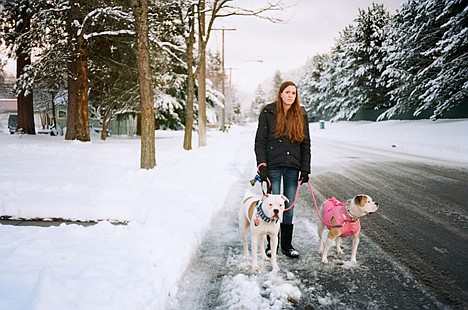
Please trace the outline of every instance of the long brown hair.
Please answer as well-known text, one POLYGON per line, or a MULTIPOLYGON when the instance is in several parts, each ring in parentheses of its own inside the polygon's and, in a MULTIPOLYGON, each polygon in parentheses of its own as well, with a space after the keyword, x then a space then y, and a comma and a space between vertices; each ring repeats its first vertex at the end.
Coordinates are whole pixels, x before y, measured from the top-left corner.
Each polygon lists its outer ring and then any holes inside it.
POLYGON ((287 81, 282 83, 277 94, 276 105, 277 116, 276 117, 277 124, 274 133, 275 137, 283 136, 283 135, 288 137, 288 139, 295 143, 300 143, 305 139, 304 130, 304 120, 297 91, 297 87, 292 81, 287 81), (281 97, 281 93, 289 86, 294 86, 296 89, 296 96, 295 100, 289 109, 286 113, 284 109, 283 104, 281 97))

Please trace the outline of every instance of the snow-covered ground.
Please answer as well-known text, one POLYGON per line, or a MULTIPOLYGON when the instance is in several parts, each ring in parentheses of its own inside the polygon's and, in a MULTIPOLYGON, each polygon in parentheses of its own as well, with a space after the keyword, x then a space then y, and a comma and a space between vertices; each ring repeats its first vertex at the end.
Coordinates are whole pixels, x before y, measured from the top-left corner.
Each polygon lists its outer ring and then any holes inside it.
MULTIPOLYGON (((183 151, 183 132, 160 131, 156 133, 156 168, 149 171, 139 169, 140 141, 136 138, 112 137, 103 142, 95 135, 89 143, 66 141, 62 138, 42 135, 30 136, 0 134, 0 215, 16 218, 62 218, 76 220, 102 220, 98 224, 86 227, 74 224, 46 227, 0 225, 0 309, 165 309, 168 301, 177 291, 177 284, 209 226, 213 215, 223 207, 230 186, 240 178, 245 178, 245 171, 251 167, 253 176, 255 169, 253 142, 256 124, 232 127, 228 134, 213 130, 208 133, 208 147, 197 148, 197 136, 193 139, 194 151, 183 151), (114 225, 105 220, 129 222, 126 225, 114 225)), ((464 164, 468 164, 468 120, 358 122, 327 123, 322 131, 317 123, 311 123, 312 137, 337 141, 360 142, 365 141, 366 145, 404 154, 416 154, 464 164)), ((238 290, 252 291, 249 277, 240 272, 227 286, 222 297, 226 303, 240 304, 238 290)), ((297 298, 301 295, 295 287, 271 274, 271 290, 279 301, 297 298)), ((313 162, 313 165, 333 165, 333 161, 327 158, 327 162, 313 162)))

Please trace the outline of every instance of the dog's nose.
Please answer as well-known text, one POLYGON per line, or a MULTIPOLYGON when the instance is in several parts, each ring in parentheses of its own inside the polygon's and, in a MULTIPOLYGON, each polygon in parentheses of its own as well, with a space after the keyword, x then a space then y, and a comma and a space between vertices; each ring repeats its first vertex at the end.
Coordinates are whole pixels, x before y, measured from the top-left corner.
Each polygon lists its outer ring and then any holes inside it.
POLYGON ((375 203, 375 204, 378 208, 379 204, 376 202, 375 203))
POLYGON ((276 215, 277 213, 278 215, 279 211, 278 209, 274 209, 273 211, 276 215))

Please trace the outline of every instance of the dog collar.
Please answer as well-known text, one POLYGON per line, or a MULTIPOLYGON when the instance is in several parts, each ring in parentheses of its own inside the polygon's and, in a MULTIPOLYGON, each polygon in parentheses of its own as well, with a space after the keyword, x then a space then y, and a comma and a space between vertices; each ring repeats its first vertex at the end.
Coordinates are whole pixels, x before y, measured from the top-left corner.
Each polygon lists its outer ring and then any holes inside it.
POLYGON ((349 219, 350 217, 351 221, 359 221, 359 217, 354 216, 350 211, 347 205, 345 209, 348 217, 349 219))
POLYGON ((277 223, 278 221, 278 219, 272 219, 265 215, 265 214, 262 208, 262 203, 264 202, 260 202, 257 206, 257 212, 259 217, 264 221, 268 223, 274 222, 277 223))

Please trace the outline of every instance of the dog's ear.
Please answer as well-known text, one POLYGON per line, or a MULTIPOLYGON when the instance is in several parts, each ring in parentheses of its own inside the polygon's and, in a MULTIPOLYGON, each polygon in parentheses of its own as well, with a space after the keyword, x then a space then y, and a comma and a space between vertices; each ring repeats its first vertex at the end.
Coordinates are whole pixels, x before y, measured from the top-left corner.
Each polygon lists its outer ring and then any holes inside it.
POLYGON ((262 201, 266 199, 269 195, 268 194, 264 194, 262 197, 261 201, 262 199, 262 201))
POLYGON ((364 206, 366 204, 367 200, 367 197, 368 196, 360 194, 362 195, 357 195, 354 199, 355 204, 359 205, 360 206, 364 206))
POLYGON ((286 196, 282 195, 281 196, 281 197, 284 201, 289 202, 289 200, 286 196))

